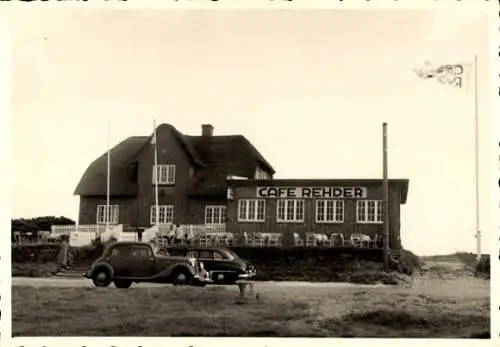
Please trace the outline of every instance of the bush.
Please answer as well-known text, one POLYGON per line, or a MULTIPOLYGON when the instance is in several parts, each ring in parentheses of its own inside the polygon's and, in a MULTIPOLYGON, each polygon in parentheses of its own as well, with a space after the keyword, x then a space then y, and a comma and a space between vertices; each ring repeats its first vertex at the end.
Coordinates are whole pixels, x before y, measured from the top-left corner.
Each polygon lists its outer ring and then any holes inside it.
POLYGON ((101 256, 105 245, 89 245, 82 247, 69 247, 69 256, 71 264, 85 265, 89 265, 99 257, 101 256))
POLYGON ((17 245, 12 247, 12 263, 42 263, 57 262, 63 245, 57 244, 34 244, 32 245, 17 245))
POLYGON ((475 271, 476 271, 476 275, 490 279, 490 256, 484 255, 483 255, 478 263, 477 263, 475 271))
POLYGON ((18 231, 22 234, 31 234, 30 238, 35 239, 39 230, 51 231, 51 225, 74 225, 75 221, 63 216, 58 217, 52 216, 43 216, 45 217, 40 217, 28 219, 20 218, 22 219, 11 219, 11 237, 13 242, 15 241, 14 236, 14 231, 18 231))
POLYGON ((419 257, 412 252, 408 250, 403 249, 400 256, 399 263, 396 270, 397 271, 403 274, 411 276, 418 270, 419 271, 421 270, 421 266, 419 257))

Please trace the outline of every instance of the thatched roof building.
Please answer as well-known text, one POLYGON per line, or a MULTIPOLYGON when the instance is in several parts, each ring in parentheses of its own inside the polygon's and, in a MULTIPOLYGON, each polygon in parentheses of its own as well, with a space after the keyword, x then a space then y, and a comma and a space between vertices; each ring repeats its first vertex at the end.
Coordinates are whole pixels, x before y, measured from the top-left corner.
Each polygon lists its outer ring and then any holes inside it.
MULTIPOLYGON (((164 130, 169 130, 182 149, 187 153, 195 172, 193 178, 193 187, 189 193, 194 196, 216 196, 225 195, 227 186, 226 179, 227 175, 232 175, 252 178, 254 174, 256 165, 259 165, 274 175, 275 170, 249 141, 243 135, 215 136, 198 136, 184 135, 169 124, 162 124, 157 127, 157 134, 164 130)), ((125 139, 110 150, 111 164, 111 179, 110 195, 118 197, 135 196, 138 191, 138 163, 147 148, 151 149, 152 134, 148 136, 135 136, 125 139)), ((105 153, 89 165, 76 188, 74 194, 82 196, 105 196, 107 188, 107 153, 105 153)), ((207 126, 210 132, 214 129, 209 125, 204 125, 204 130, 207 126)))

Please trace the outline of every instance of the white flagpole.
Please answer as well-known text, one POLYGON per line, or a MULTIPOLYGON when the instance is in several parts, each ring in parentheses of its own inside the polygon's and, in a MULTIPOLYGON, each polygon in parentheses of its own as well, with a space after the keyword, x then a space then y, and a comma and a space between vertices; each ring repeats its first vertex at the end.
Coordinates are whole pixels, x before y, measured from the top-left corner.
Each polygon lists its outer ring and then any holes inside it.
POLYGON ((387 123, 384 122, 382 126, 383 128, 383 217, 384 229, 383 258, 384 270, 387 271, 389 270, 389 255, 390 251, 389 234, 390 233, 389 226, 389 198, 388 175, 388 151, 387 128, 387 123))
POLYGON ((107 137, 107 185, 106 206, 106 211, 105 209, 106 215, 106 235, 108 234, 110 221, 111 214, 110 199, 110 170, 111 172, 110 163, 110 122, 108 119, 108 124, 107 128, 108 132, 107 137))
POLYGON ((155 225, 158 226, 159 224, 159 213, 158 192, 158 163, 157 146, 156 125, 156 118, 154 121, 154 132, 153 136, 154 140, 154 161, 155 193, 155 207, 156 217, 155 221, 156 221, 155 225))
POLYGON ((479 129, 478 124, 479 120, 478 113, 478 86, 477 59, 477 55, 475 55, 474 66, 474 108, 475 137, 475 194, 476 216, 476 235, 477 257, 477 261, 479 262, 481 255, 481 241, 480 220, 479 197, 479 133, 479 129))

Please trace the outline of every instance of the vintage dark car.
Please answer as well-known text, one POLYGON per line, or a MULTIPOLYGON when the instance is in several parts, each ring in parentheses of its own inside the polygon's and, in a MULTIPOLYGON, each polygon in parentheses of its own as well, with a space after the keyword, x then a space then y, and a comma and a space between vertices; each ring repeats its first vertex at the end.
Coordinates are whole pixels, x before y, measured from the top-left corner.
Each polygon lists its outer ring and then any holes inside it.
POLYGON ((230 249, 223 247, 211 247, 182 245, 170 245, 163 248, 159 251, 172 256, 189 257, 193 257, 201 262, 208 273, 208 276, 213 284, 233 284, 239 280, 252 278, 256 273, 255 267, 247 261, 241 258, 230 249))
POLYGON ((155 255, 153 249, 150 244, 141 242, 115 242, 106 247, 101 257, 94 262, 88 272, 84 273, 84 277, 91 279, 96 287, 107 287, 113 282, 117 288, 126 288, 130 287, 132 283, 146 282, 163 283, 172 283, 175 285, 204 285, 209 279, 205 278, 208 274, 201 271, 203 265, 193 257, 177 256, 165 256, 155 255))

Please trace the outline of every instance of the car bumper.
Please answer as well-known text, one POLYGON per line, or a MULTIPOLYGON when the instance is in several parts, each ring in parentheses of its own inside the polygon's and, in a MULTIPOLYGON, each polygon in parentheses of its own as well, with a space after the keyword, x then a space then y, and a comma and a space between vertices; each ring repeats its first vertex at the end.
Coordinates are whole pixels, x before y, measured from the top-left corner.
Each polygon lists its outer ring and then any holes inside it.
POLYGON ((256 271, 254 270, 250 271, 248 271, 242 274, 239 274, 238 277, 240 279, 246 279, 254 277, 256 275, 256 271))

